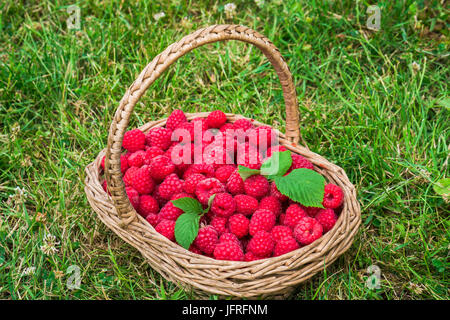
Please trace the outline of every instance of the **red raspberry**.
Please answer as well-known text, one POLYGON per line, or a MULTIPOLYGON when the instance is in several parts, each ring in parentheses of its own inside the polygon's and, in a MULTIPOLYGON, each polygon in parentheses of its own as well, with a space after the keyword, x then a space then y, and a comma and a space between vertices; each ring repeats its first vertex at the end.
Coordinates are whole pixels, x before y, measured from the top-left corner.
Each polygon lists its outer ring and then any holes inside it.
POLYGON ((333 209, 323 209, 319 211, 315 217, 316 220, 322 225, 323 229, 323 233, 325 233, 332 229, 335 224, 337 220, 337 217, 333 209))
POLYGON ((154 214, 158 213, 159 209, 159 207, 158 203, 152 196, 148 195, 142 195, 140 198, 140 202, 139 207, 137 211, 141 216, 145 218, 150 214, 154 214))
POLYGON ((148 134, 148 138, 150 146, 158 147, 162 149, 163 150, 167 150, 170 146, 172 143, 171 139, 172 131, 169 129, 161 127, 157 127, 150 130, 148 134))
POLYGON ((236 208, 236 203, 232 196, 228 193, 216 193, 215 197, 212 203, 211 210, 215 215, 227 218, 229 217, 235 212, 236 208))
POLYGON ((248 130, 253 128, 254 127, 253 124, 250 120, 246 119, 240 119, 236 121, 233 124, 235 130, 241 129, 245 132, 248 130))
POLYGON ((271 231, 273 239, 276 241, 278 241, 283 238, 288 237, 293 237, 293 233, 292 229, 286 226, 281 225, 277 225, 271 231))
POLYGON ((313 242, 322 236, 323 229, 322 225, 315 219, 307 216, 302 218, 294 228, 294 235, 296 240, 302 245, 307 245, 313 242))
POLYGON ((183 188, 183 181, 179 179, 177 175, 174 173, 166 177, 159 187, 159 193, 163 199, 169 200, 172 196, 181 192, 182 192, 183 188))
POLYGON ((194 148, 193 144, 187 145, 182 145, 177 143, 168 148, 165 154, 170 160, 174 163, 178 171, 182 173, 193 163, 193 156, 194 148), (185 155, 186 152, 186 157, 185 155))
POLYGON ((159 221, 159 217, 158 214, 153 213, 149 213, 146 217, 146 221, 150 223, 153 227, 157 227, 155 226, 157 225, 159 221))
POLYGON ((230 241, 235 242, 239 245, 241 245, 239 240, 236 236, 236 235, 230 232, 226 232, 222 234, 219 239, 219 242, 226 242, 230 241))
POLYGON ((194 241, 194 243, 200 250, 206 254, 212 254, 218 242, 218 234, 216 230, 211 226, 206 226, 199 229, 198 234, 194 241))
POLYGON ((218 260, 242 261, 244 260, 244 254, 241 248, 237 243, 231 241, 228 241, 224 242, 220 242, 215 248, 213 254, 214 258, 218 260))
POLYGON ((125 173, 123 177, 123 180, 126 186, 131 186, 133 178, 133 175, 140 169, 137 167, 130 167, 125 173))
POLYGON ((245 253, 244 257, 244 261, 248 262, 262 259, 263 258, 259 257, 252 252, 250 251, 249 251, 245 253))
POLYGON ((242 194, 239 194, 234 197, 236 204, 236 211, 245 215, 250 215, 254 213, 258 208, 258 201, 256 198, 246 195, 242 194))
POLYGON ((161 220, 162 219, 171 220, 176 221, 178 217, 182 214, 183 214, 183 210, 179 209, 180 208, 175 207, 171 201, 169 201, 162 207, 159 214, 161 220))
POLYGON ((266 209, 273 212, 277 217, 281 212, 281 210, 282 210, 280 201, 275 197, 273 196, 268 196, 263 198, 262 198, 259 204, 258 210, 259 209, 266 209))
POLYGON ((197 254, 202 254, 201 250, 196 247, 195 245, 191 244, 190 248, 189 246, 189 251, 190 251, 197 254))
POLYGON ((250 235, 254 236, 257 232, 261 231, 265 231, 270 232, 274 226, 276 221, 276 217, 274 213, 268 210, 264 209, 259 209, 255 211, 251 217, 249 227, 249 231, 250 235))
POLYGON ((126 193, 130 201, 130 202, 136 211, 139 207, 139 205, 140 199, 139 194, 134 188, 130 187, 126 187, 126 193))
POLYGON ((314 168, 313 164, 308 160, 302 156, 294 153, 291 154, 292 158, 292 164, 288 172, 292 171, 292 170, 301 168, 305 168, 313 170, 314 168))
POLYGON ((258 199, 266 195, 269 191, 269 183, 267 179, 263 176, 261 175, 253 175, 245 180, 244 185, 245 193, 258 199))
POLYGON ((222 132, 224 135, 229 129, 229 132, 234 131, 234 125, 231 123, 226 123, 219 128, 220 132, 222 132))
POLYGON ((195 198, 192 195, 184 192, 180 192, 180 193, 175 194, 169 199, 171 200, 175 200, 186 197, 193 198, 195 198))
POLYGON ((266 231, 258 231, 253 237, 250 241, 247 247, 247 250, 260 257, 267 257, 271 256, 272 253, 274 248, 275 243, 270 233, 266 231))
POLYGON ((194 124, 190 122, 186 122, 179 124, 177 128, 174 130, 173 135, 174 137, 178 137, 177 140, 179 142, 188 143, 190 140, 190 142, 194 141, 194 136, 195 138, 194 131, 194 124))
POLYGON ((189 175, 184 181, 183 186, 184 191, 190 194, 194 194, 195 192, 196 186, 197 188, 198 183, 206 179, 206 178, 204 175, 197 173, 189 175))
POLYGON ((143 150, 139 150, 129 155, 127 160, 130 167, 132 166, 137 167, 142 167, 140 166, 144 165, 144 159, 146 152, 143 150))
POLYGON ((278 152, 287 151, 286 147, 285 147, 281 145, 275 145, 277 146, 270 147, 266 150, 265 155, 266 153, 266 158, 270 158, 272 156, 273 152, 278 152))
POLYGON ((214 177, 215 171, 214 172, 214 167, 211 165, 206 164, 202 163, 203 164, 193 164, 184 172, 183 177, 186 180, 191 174, 195 174, 198 173, 202 174, 208 178, 210 178, 214 177))
POLYGON ((107 182, 105 179, 102 183, 103 190, 108 193, 109 196, 110 194, 107 188, 107 182))
POLYGON ((149 194, 153 192, 155 185, 150 175, 150 170, 148 166, 144 166, 140 168, 132 175, 131 180, 131 184, 135 190, 136 190, 141 194, 149 194))
MULTIPOLYGON (((128 156, 124 155, 121 155, 120 158, 121 170, 122 174, 126 174, 125 173, 129 167, 131 167, 128 163, 128 156)), ((102 159, 101 164, 102 169, 105 170, 105 161, 106 157, 105 155, 102 159)))
POLYGON ((230 155, 223 146, 213 143, 206 148, 205 149, 203 153, 203 163, 210 165, 211 165, 215 168, 217 168, 221 165, 233 163, 233 160, 230 155))
POLYGON ((226 187, 229 192, 234 195, 244 193, 244 182, 236 169, 230 176, 226 184, 226 187))
POLYGON ((317 213, 321 210, 321 208, 315 207, 308 207, 301 205, 300 205, 305 211, 306 212, 308 216, 313 217, 315 217, 317 213))
POLYGON ((257 148, 253 146, 248 143, 243 143, 245 144, 239 144, 237 148, 236 157, 236 164, 241 165, 242 165, 251 169, 260 169, 262 162, 262 157, 260 153, 257 148))
POLYGON ((198 118, 195 118, 191 121, 194 125, 194 129, 196 126, 197 121, 199 124, 200 122, 202 132, 208 130, 208 124, 206 120, 206 118, 196 117, 198 118))
POLYGON ((322 203, 325 208, 335 209, 339 207, 342 204, 344 195, 342 189, 338 186, 335 185, 331 183, 330 183, 325 186, 324 194, 324 198, 322 203))
POLYGON ((214 216, 216 217, 213 217, 210 223, 210 225, 214 227, 220 236, 221 235, 228 231, 227 226, 228 219, 224 217, 214 216))
POLYGON ((277 240, 274 250, 274 256, 279 256, 287 253, 297 249, 300 247, 294 237, 290 236, 289 236, 281 238, 278 242, 277 240))
POLYGON ((226 183, 231 174, 236 170, 236 167, 233 165, 223 165, 219 167, 218 167, 216 171, 215 172, 215 176, 220 182, 225 183, 226 183))
POLYGON ((270 185, 270 195, 276 197, 280 202, 284 202, 288 200, 288 198, 287 196, 280 193, 274 181, 270 185))
POLYGON ((150 165, 153 159, 156 157, 164 154, 164 152, 161 148, 157 147, 148 147, 145 152, 144 159, 144 164, 146 165, 150 165))
POLYGON ((239 238, 241 238, 247 235, 248 234, 249 224, 249 220, 242 214, 235 214, 229 218, 229 230, 239 238))
POLYGON ((156 231, 161 234, 167 238, 172 241, 175 241, 174 228, 175 230, 175 221, 171 220, 166 220, 164 219, 160 221, 155 228, 156 231))
POLYGON ((253 129, 248 133, 249 137, 249 143, 256 147, 261 151, 264 151, 269 147, 273 145, 277 142, 277 134, 271 127, 267 126, 261 126, 254 129, 253 129))
POLYGON ((122 143, 123 148, 127 149, 130 152, 134 152, 139 150, 143 150, 145 147, 145 134, 140 130, 138 129, 134 129, 129 131, 125 132, 122 143))
POLYGON ((225 113, 219 110, 216 110, 212 112, 207 116, 206 120, 208 124, 209 128, 219 128, 226 123, 227 118, 226 117, 225 113))
POLYGON ((291 228, 294 228, 302 218, 307 217, 307 215, 305 211, 300 205, 296 204, 293 204, 288 207, 286 211, 286 215, 284 219, 284 225, 285 225, 291 228))
POLYGON ((171 174, 175 172, 175 166, 168 157, 164 156, 156 156, 152 161, 149 167, 151 176, 154 180, 159 182, 160 181, 164 180, 164 178, 171 174))
POLYGON ((218 180, 214 178, 208 178, 198 183, 195 193, 200 203, 206 206, 208 203, 209 198, 214 194, 219 193, 225 192, 225 188, 223 184, 218 180))
POLYGON ((164 199, 160 196, 159 191, 159 185, 156 185, 153 193, 151 194, 154 199, 157 200, 158 203, 161 209, 167 202, 168 201, 164 199))
POLYGON ((167 128, 173 131, 174 130, 181 124, 187 121, 187 119, 183 111, 178 109, 177 109, 173 111, 168 118, 166 124, 166 128, 167 128))
POLYGON ((286 214, 285 213, 283 213, 281 214, 280 215, 278 219, 279 221, 279 224, 284 226, 284 222, 286 214))

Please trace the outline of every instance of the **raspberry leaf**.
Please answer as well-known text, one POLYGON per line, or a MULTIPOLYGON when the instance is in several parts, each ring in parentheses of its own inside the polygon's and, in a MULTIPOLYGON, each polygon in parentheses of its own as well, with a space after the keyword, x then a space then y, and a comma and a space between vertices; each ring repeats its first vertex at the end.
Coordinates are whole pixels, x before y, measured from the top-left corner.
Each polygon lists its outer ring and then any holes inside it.
POLYGON ((243 181, 244 181, 249 177, 253 175, 259 174, 260 172, 260 170, 256 169, 251 169, 246 167, 242 165, 239 165, 238 168, 238 172, 240 175, 243 181))
POLYGON ((174 232, 177 243, 183 247, 188 250, 190 246, 197 236, 199 229, 199 221, 201 216, 197 214, 189 213, 184 213, 177 218, 174 232))
POLYGON ((275 151, 271 157, 262 163, 260 171, 262 176, 263 175, 272 180, 277 176, 282 176, 288 171, 292 164, 292 157, 290 151, 281 151, 283 152, 275 151))
POLYGON ((198 200, 188 197, 184 197, 179 199, 173 200, 171 200, 174 206, 182 210, 186 213, 200 215, 204 212, 202 206, 198 200))
POLYGON ((325 180, 323 176, 316 172, 309 169, 301 168, 299 169, 294 169, 291 173, 286 176, 276 176, 274 180, 278 190, 283 194, 287 196, 294 201, 308 207, 316 207, 323 208, 322 202, 324 195, 325 180))

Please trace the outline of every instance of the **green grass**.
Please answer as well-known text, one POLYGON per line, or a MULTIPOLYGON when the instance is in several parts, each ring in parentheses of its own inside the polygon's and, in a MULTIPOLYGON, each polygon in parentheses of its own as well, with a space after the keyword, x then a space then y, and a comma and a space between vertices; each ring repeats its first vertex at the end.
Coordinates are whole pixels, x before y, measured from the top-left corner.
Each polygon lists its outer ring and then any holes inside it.
MULTIPOLYGON (((201 27, 221 23, 242 24, 253 28, 270 38, 285 57, 294 77, 301 116, 301 131, 310 148, 343 168, 357 188, 362 210, 362 225, 351 248, 325 271, 299 286, 293 299, 449 299, 449 205, 433 189, 433 183, 449 175, 449 35, 448 12, 441 1, 278 1, 268 2, 260 9, 251 1, 237 1, 237 15, 227 19, 222 6, 227 2, 142 1, 137 4, 125 1, 29 1, 26 6, 12 0, 0 3, 0 213, 0 299, 181 299, 192 297, 160 277, 142 258, 139 253, 102 224, 88 204, 84 191, 84 169, 106 145, 107 131, 116 107, 126 89, 150 60, 173 42, 201 27), (381 30, 377 32, 366 29, 366 9, 371 3, 381 6, 381 30), (68 30, 66 7, 76 3, 81 9, 81 31, 68 30), (366 286, 367 268, 374 264, 381 269, 381 289, 370 289, 366 286), (66 269, 72 265, 80 266, 81 289, 68 290, 66 269), (41 248, 45 234, 55 235, 57 252, 46 256, 41 248), (156 23, 152 15, 165 11, 166 16, 156 23), (30 267, 35 268, 33 274, 23 274, 30 267), (21 196, 16 187, 22 188, 26 193, 21 196)), ((130 128, 163 117, 178 106, 190 112, 217 108, 255 118, 283 130, 285 116, 282 95, 275 73, 259 51, 244 43, 230 42, 210 45, 184 56, 152 86, 135 109, 130 128)))

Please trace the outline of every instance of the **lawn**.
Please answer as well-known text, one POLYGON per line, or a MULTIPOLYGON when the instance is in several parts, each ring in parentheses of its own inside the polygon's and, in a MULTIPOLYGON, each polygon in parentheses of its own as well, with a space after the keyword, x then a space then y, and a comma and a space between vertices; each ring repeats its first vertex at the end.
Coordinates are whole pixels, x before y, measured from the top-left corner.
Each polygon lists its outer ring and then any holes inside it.
MULTIPOLYGON (((165 280, 146 263, 138 252, 102 224, 89 205, 84 192, 84 169, 106 145, 108 128, 116 108, 126 89, 151 59, 173 42, 198 29, 213 24, 243 24, 267 36, 280 49, 292 72, 298 96, 302 135, 310 149, 342 167, 356 187, 362 211, 362 223, 351 248, 325 271, 298 286, 291 299, 450 299, 449 273, 450 225, 448 199, 435 192, 433 185, 449 175, 449 11, 442 1, 234 1, 237 11, 229 13, 224 8, 226 2, 188 1, 27 1, 27 5, 11 0, 3 0, 0 5, 0 299, 184 299, 192 297, 165 280), (370 15, 366 10, 374 3, 382 10, 379 31, 367 29, 366 23, 370 15), (79 30, 68 28, 69 5, 78 5, 81 21, 79 30), (379 270, 380 280, 378 289, 366 284, 368 277, 377 275, 373 270, 379 270), (79 288, 71 286, 78 270, 81 281, 79 288)), ((283 97, 277 77, 265 57, 254 47, 233 41, 208 45, 183 57, 152 85, 134 111, 130 128, 167 116, 172 109, 181 108, 187 112, 209 111, 217 108, 257 119, 284 131, 285 116, 283 97)))

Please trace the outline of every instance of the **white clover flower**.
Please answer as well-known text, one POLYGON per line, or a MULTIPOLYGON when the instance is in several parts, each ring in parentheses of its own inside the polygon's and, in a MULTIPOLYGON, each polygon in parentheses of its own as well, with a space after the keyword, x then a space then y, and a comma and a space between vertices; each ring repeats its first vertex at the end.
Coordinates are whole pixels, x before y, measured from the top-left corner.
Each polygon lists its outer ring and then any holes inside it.
POLYGON ((59 244, 59 242, 57 241, 55 236, 51 234, 46 234, 43 239, 44 245, 43 244, 40 248, 43 253, 49 255, 56 253, 58 250, 55 246, 59 244))
POLYGON ((24 269, 22 273, 22 276, 33 275, 35 273, 36 267, 29 267, 25 269, 24 269))
POLYGON ((420 71, 421 67, 419 63, 418 65, 418 63, 414 61, 414 62, 411 63, 411 67, 414 72, 420 71))
POLYGON ((165 17, 165 13, 163 12, 159 12, 161 13, 157 13, 153 15, 153 18, 157 21, 164 17, 165 17))
POLYGON ((224 5, 224 10, 227 17, 227 18, 231 18, 235 15, 236 11, 236 5, 233 3, 228 3, 224 5))
POLYGON ((265 2, 264 0, 255 0, 255 4, 260 8, 262 8, 264 6, 265 2))

